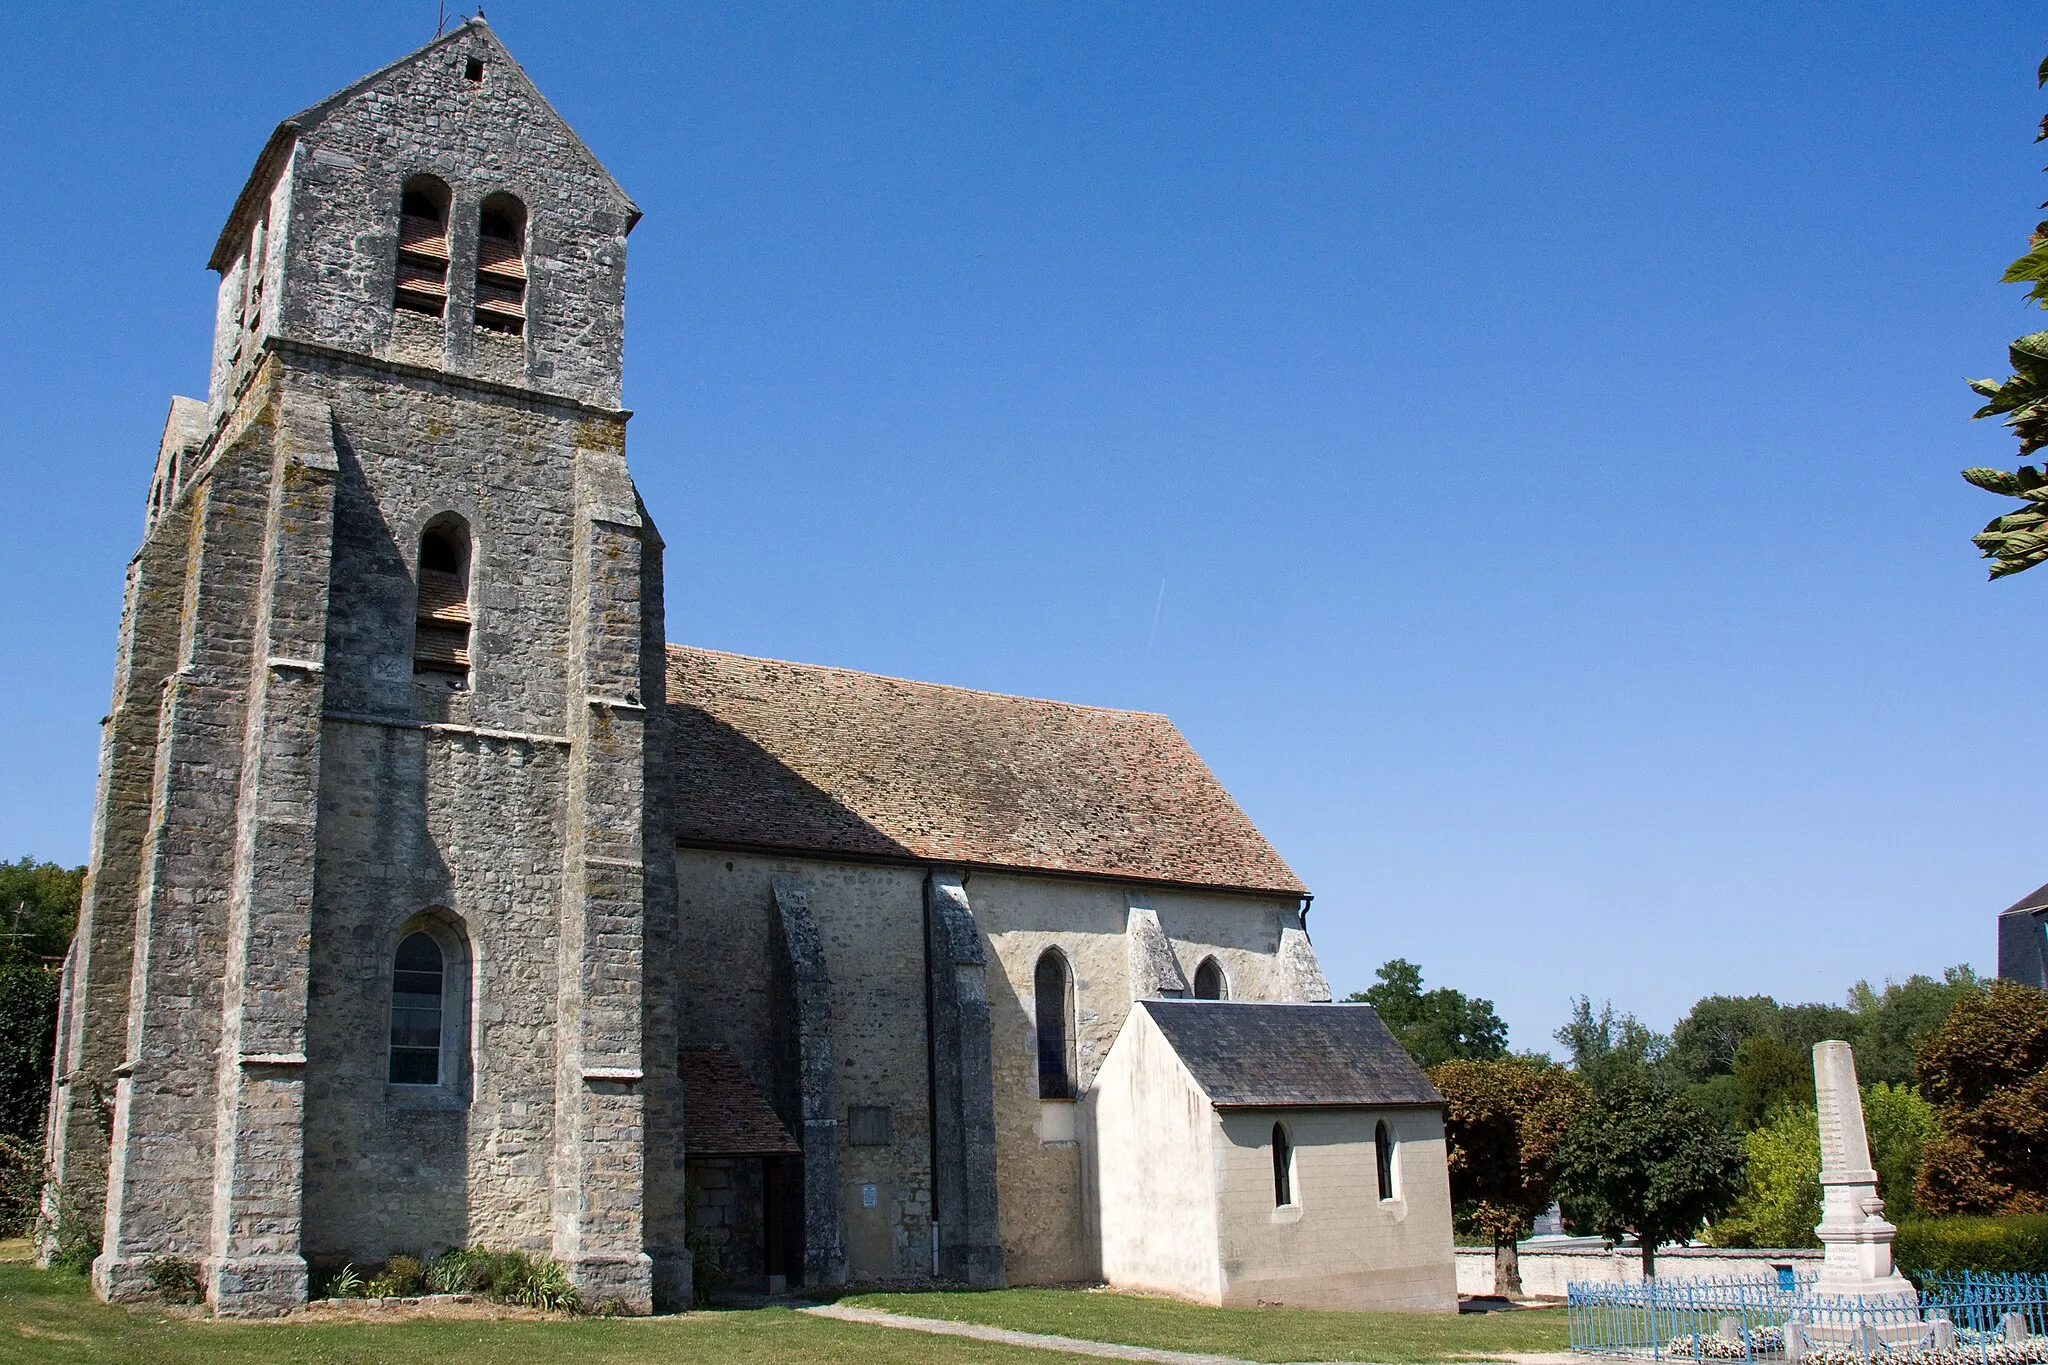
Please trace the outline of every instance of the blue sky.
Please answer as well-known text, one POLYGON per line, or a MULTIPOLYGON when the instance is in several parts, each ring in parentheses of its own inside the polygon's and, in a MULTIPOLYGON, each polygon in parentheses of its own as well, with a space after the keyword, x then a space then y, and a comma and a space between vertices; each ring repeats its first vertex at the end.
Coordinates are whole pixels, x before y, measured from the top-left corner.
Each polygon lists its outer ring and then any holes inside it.
MULTIPOLYGON (((2031 690, 2048 664, 2048 570, 1989 586, 1966 538, 1999 507, 1955 470, 2012 461, 2001 430, 1969 422, 1963 375, 2003 375, 2003 343, 2040 323, 1997 278, 2037 216, 2040 11, 2012 5, 545 5, 493 2, 492 27, 647 212, 631 240, 627 378, 632 467, 669 543, 670 635, 683 642, 1171 715, 1317 895, 1310 927, 1340 993, 1394 954, 1500 1006, 1520 1046, 1542 1046, 1580 992, 1666 1026, 1704 992, 1838 999, 1851 981, 1993 961, 1993 912, 2048 878, 2031 690)), ((37 6, 0 3, 0 385, 0 853, 83 861, 122 587, 169 395, 204 393, 214 234, 273 123, 431 36, 434 5, 37 6)))

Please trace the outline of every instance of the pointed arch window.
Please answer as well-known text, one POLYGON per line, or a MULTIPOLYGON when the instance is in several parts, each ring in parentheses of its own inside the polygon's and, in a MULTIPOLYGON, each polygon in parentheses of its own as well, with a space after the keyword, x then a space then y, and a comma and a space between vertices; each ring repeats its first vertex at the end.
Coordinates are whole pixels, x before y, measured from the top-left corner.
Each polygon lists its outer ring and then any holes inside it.
POLYGON ((471 546, 467 527, 458 518, 448 517, 431 524, 421 536, 417 574, 417 605, 414 656, 414 673, 437 673, 453 677, 459 686, 467 683, 471 662, 470 639, 472 616, 469 599, 471 546))
POLYGON ((513 196, 501 193, 490 196, 483 202, 479 218, 475 313, 477 326, 514 335, 523 333, 527 276, 524 259, 527 216, 524 206, 513 196))
POLYGON ((1039 1097, 1043 1100, 1072 1100, 1076 1093, 1073 1058, 1071 975, 1064 956, 1055 948, 1049 948, 1039 957, 1034 975, 1039 1097))
POLYGON ((1285 1207, 1294 1203, 1294 1151, 1284 1123, 1275 1122, 1272 1132, 1272 1152, 1275 1207, 1285 1207))
POLYGON ((1394 1199, 1394 1159, 1395 1145, 1388 1124, 1383 1120, 1376 1123, 1375 1132, 1375 1146, 1378 1192, 1378 1197, 1383 1201, 1394 1199))
POLYGON ((1214 1000, 1228 1000, 1227 982, 1221 967, 1214 957, 1207 957, 1197 966, 1193 982, 1193 995, 1195 999, 1214 1000))
POLYGON ((407 182, 402 193, 399 226, 399 248, 394 297, 395 307, 440 318, 445 313, 449 262, 448 227, 451 196, 447 186, 433 176, 416 176, 407 182))

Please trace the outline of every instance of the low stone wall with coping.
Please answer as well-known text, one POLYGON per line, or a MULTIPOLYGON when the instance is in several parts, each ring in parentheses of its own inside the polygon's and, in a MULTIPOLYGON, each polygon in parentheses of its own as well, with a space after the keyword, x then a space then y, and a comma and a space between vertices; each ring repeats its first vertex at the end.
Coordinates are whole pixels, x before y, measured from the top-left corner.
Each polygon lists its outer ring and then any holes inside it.
MULTIPOLYGON (((1641 1252, 1635 1247, 1612 1247, 1597 1239, 1568 1239, 1562 1246, 1525 1242, 1519 1248, 1520 1271, 1525 1296, 1564 1299, 1569 1283, 1632 1283, 1642 1280, 1641 1252)), ((1817 1270, 1823 1253, 1818 1248, 1763 1249, 1668 1246, 1656 1252, 1657 1276, 1676 1279, 1717 1278, 1772 1279, 1780 1267, 1817 1270)), ((1491 1248, 1460 1246, 1456 1248, 1457 1290, 1462 1295, 1492 1295, 1494 1258, 1491 1248)))

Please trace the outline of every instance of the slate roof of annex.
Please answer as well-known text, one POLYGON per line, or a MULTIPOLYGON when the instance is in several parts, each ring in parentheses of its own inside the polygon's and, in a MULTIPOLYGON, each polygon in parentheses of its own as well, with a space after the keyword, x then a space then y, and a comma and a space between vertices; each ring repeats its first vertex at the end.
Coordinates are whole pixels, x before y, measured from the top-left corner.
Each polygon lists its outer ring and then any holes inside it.
POLYGON ((2048 907, 2048 885, 2044 885, 2000 912, 2001 915, 2031 912, 2048 907))
POLYGON ((1369 1005, 1268 1003, 1149 999, 1139 1002, 1212 1103, 1219 1107, 1316 1107, 1443 1104, 1443 1098, 1369 1005))
POLYGON ((1104 709, 670 645, 668 678, 678 838, 692 844, 984 866, 1298 895, 1306 890, 1165 716, 1104 709))

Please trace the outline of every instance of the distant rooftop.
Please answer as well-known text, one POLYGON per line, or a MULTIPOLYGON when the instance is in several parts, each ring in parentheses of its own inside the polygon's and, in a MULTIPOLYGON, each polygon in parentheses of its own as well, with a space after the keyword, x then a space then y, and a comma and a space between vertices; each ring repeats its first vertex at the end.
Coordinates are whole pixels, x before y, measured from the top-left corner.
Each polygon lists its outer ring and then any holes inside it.
POLYGON ((1003 695, 852 671, 669 645, 668 698, 673 722, 678 835, 686 843, 962 864, 1297 895, 1306 890, 1165 716, 1003 695))
POLYGON ((1140 1002, 1212 1103, 1219 1107, 1317 1107, 1443 1104, 1443 1098, 1369 1005, 1232 1002, 1149 998, 1140 1002))

